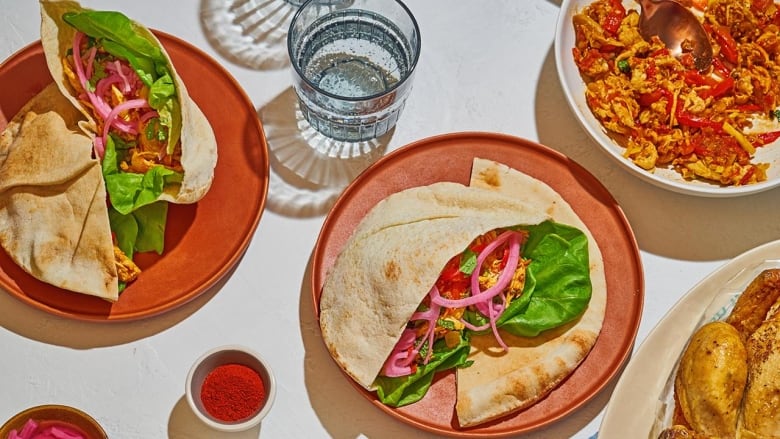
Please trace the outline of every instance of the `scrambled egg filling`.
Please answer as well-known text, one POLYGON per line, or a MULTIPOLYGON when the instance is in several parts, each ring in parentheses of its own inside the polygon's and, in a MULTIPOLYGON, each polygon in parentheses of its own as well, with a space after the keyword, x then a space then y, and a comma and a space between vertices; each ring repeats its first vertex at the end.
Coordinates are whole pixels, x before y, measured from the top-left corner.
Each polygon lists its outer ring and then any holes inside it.
MULTIPOLYGON (((167 128, 161 125, 158 117, 140 122, 136 109, 119 114, 120 118, 128 122, 137 123, 137 134, 131 134, 115 131, 111 132, 124 142, 124 147, 128 148, 119 167, 125 172, 144 174, 152 167, 159 164, 178 172, 184 172, 181 163, 181 143, 177 144, 173 154, 167 154, 167 128)), ((78 79, 73 66, 74 61, 71 54, 62 59, 63 73, 68 84, 76 93, 79 98, 79 102, 91 113, 98 134, 103 132, 104 122, 86 95, 85 91, 78 79)), ((105 96, 101 96, 112 108, 130 99, 118 88, 112 84, 108 89, 105 96)), ((149 86, 143 85, 134 92, 137 96, 131 97, 147 99, 149 92, 149 86)), ((100 48, 94 62, 98 71, 101 58, 109 56, 100 48)))
POLYGON ((114 255, 119 281, 126 283, 134 281, 141 272, 140 268, 116 246, 114 246, 114 255))
POLYGON ((777 106, 780 102, 780 15, 775 3, 743 0, 709 0, 702 18, 714 49, 713 65, 706 71, 696 71, 689 47, 676 59, 656 36, 647 41, 639 34, 637 10, 625 10, 619 0, 597 0, 573 17, 576 39, 572 54, 586 85, 586 102, 594 115, 613 138, 624 147, 624 155, 638 166, 651 172, 658 167, 670 167, 687 179, 701 179, 724 185, 744 185, 766 180, 767 163, 752 163, 755 148, 774 142, 780 135, 777 106))

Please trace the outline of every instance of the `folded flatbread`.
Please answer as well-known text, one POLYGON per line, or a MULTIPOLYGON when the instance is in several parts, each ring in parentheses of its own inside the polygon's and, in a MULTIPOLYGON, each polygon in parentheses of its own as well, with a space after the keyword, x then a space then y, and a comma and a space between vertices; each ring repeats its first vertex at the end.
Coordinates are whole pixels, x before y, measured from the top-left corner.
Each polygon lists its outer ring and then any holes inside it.
MULTIPOLYGON (((167 52, 160 42, 148 28, 132 20, 135 34, 159 47, 167 61, 173 77, 181 113, 181 163, 184 170, 184 176, 180 184, 171 184, 158 199, 178 203, 194 203, 204 196, 210 187, 217 159, 217 146, 215 136, 207 119, 189 95, 186 87, 173 65, 167 52)), ((76 30, 62 19, 64 13, 90 11, 73 1, 41 0, 41 38, 48 67, 57 86, 70 102, 83 113, 85 120, 78 125, 91 139, 98 135, 98 125, 91 113, 78 98, 77 92, 69 82, 62 64, 62 60, 71 48, 76 30)))
POLYGON ((602 260, 598 247, 585 226, 565 201, 545 183, 494 162, 476 159, 470 186, 447 182, 409 189, 392 195, 377 204, 360 223, 337 258, 324 283, 320 304, 320 323, 324 340, 333 357, 354 380, 369 390, 412 315, 437 279, 446 263, 465 248, 476 237, 496 228, 538 224, 549 219, 579 228, 588 235, 593 293, 589 306, 579 320, 532 338, 524 338, 501 333, 511 350, 506 353, 495 351, 496 342, 492 335, 472 338, 471 366, 457 370, 457 414, 460 425, 465 427, 483 423, 532 404, 545 396, 578 366, 596 341, 605 311, 606 291, 602 260))
POLYGON ((483 423, 529 406, 542 399, 571 374, 591 350, 600 332, 605 314, 607 294, 603 260, 598 245, 586 226, 566 201, 545 183, 506 166, 492 161, 476 159, 473 166, 470 185, 521 199, 533 207, 550 215, 554 221, 576 227, 588 236, 588 244, 592 293, 588 308, 577 321, 530 338, 518 337, 502 331, 502 337, 510 349, 504 354, 492 336, 471 336, 472 351, 468 359, 474 361, 471 367, 457 369, 457 413, 461 427, 483 423))
POLYGON ((0 244, 20 267, 38 279, 62 288, 115 301, 118 296, 117 276, 106 203, 106 195, 100 163, 92 157, 92 141, 75 129, 80 115, 52 83, 26 105, 10 122, 0 136, 0 244))
POLYGON ((444 182, 426 186, 412 188, 389 196, 376 205, 360 223, 335 262, 324 283, 320 304, 320 322, 324 340, 333 357, 350 376, 367 389, 372 389, 372 385, 410 318, 439 276, 442 269, 449 259, 460 252, 477 236, 497 228, 523 224, 537 224, 546 219, 546 215, 517 200, 487 189, 474 188, 451 182, 444 182))

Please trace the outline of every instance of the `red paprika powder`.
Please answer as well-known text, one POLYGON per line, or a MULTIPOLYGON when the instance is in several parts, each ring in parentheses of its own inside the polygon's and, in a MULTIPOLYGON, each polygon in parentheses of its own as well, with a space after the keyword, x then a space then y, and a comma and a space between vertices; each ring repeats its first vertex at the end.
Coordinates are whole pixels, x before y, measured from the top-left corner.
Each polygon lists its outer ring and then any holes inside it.
POLYGON ((212 416, 217 419, 230 422, 244 419, 253 415, 261 408, 266 398, 265 386, 261 377, 256 371, 246 365, 233 363, 218 366, 207 375, 201 387, 201 400, 206 411, 212 416))

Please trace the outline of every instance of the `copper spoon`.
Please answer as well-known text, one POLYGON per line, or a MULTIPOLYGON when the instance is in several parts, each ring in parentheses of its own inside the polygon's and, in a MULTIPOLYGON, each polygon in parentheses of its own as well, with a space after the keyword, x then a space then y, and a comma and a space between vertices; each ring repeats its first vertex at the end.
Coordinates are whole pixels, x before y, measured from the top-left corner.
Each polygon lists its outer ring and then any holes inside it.
POLYGON ((639 20, 639 32, 646 40, 652 36, 657 35, 670 50, 673 56, 677 57, 683 53, 682 44, 687 40, 692 47, 692 54, 696 68, 700 71, 706 70, 711 64, 713 56, 712 48, 707 35, 699 19, 687 8, 673 0, 637 0, 641 8, 641 12, 639 20))

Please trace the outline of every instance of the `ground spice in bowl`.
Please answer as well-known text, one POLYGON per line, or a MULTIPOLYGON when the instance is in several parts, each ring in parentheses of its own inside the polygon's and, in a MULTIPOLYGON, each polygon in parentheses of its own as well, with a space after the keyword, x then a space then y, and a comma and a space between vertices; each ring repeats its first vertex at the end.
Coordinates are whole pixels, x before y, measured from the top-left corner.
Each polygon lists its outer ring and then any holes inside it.
POLYGON ((244 431, 257 426, 269 413, 274 403, 276 391, 276 382, 272 371, 266 362, 255 352, 248 348, 238 345, 227 345, 210 349, 198 358, 191 367, 185 383, 185 398, 196 416, 205 424, 218 431, 231 432, 244 431))
POLYGON ((266 399, 266 392, 264 382, 258 373, 250 367, 242 364, 232 363, 218 366, 207 375, 201 388, 200 398, 204 408, 210 415, 219 420, 227 422, 233 422, 248 418, 260 410, 266 399))

